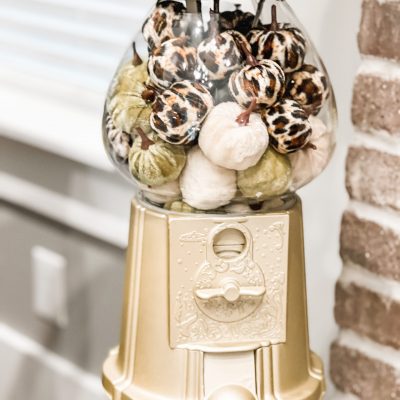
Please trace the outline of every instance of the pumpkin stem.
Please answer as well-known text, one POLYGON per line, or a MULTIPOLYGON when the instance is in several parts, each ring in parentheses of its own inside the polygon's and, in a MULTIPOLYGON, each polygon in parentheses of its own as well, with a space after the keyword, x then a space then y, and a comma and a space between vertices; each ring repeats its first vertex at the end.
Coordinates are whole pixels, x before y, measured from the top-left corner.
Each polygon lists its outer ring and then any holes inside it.
POLYGON ((270 26, 271 30, 276 32, 279 28, 279 26, 277 18, 277 9, 276 5, 273 5, 271 9, 271 24, 270 26))
POLYGON ((134 66, 138 66, 144 63, 143 62, 143 61, 137 52, 136 48, 136 44, 134 41, 132 44, 133 54, 133 58, 132 63, 134 66))
POLYGON ((309 149, 314 150, 314 151, 318 149, 317 146, 311 143, 308 143, 305 147, 305 149, 309 149))
POLYGON ((136 130, 138 134, 141 139, 141 149, 144 150, 148 150, 150 146, 155 144, 155 142, 154 142, 150 139, 148 137, 140 127, 139 126, 136 130))
POLYGON ((146 101, 147 102, 154 102, 156 97, 161 94, 161 90, 150 84, 146 84, 147 83, 144 84, 146 88, 142 93, 141 95, 142 99, 146 101))
POLYGON ((253 66, 257 66, 259 63, 256 58, 247 47, 242 38, 237 35, 233 37, 239 49, 245 57, 246 59, 246 63, 249 65, 253 66))
POLYGON ((256 28, 258 25, 260 20, 261 14, 263 10, 265 2, 265 0, 259 0, 256 13, 252 24, 252 28, 256 28))
POLYGON ((255 98, 253 98, 248 108, 239 115, 236 119, 236 121, 239 125, 246 126, 249 122, 251 114, 254 112, 257 107, 257 99, 255 98))
POLYGON ((144 101, 148 103, 153 103, 155 100, 156 96, 156 92, 152 89, 147 88, 142 92, 141 96, 144 101))
POLYGON ((220 0, 214 0, 214 3, 213 10, 215 14, 220 14, 220 0))
POLYGON ((196 4, 197 12, 198 14, 202 14, 202 5, 201 0, 196 0, 196 4))

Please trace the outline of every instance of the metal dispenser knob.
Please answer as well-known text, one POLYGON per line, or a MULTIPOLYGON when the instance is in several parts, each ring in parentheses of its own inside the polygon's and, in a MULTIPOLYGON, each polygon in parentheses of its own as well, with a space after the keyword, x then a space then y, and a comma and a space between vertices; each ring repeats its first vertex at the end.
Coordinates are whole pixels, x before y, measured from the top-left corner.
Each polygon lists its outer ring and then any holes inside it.
POLYGON ((222 282, 222 287, 214 289, 198 289, 195 293, 198 298, 202 300, 209 300, 215 298, 221 297, 225 298, 229 302, 235 302, 243 296, 254 297, 259 297, 264 295, 266 291, 265 287, 250 286, 246 287, 241 287, 238 281, 233 279, 229 279, 222 282))

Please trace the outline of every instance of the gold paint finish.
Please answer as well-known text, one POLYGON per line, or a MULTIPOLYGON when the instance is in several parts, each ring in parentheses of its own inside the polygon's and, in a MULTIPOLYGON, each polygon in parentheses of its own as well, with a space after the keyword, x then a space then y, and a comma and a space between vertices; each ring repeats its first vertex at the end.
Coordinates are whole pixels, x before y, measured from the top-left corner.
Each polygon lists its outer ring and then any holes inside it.
POLYGON ((217 352, 254 351, 256 376, 257 397, 241 386, 229 385, 217 390, 206 400, 320 400, 325 391, 322 363, 309 349, 303 245, 303 234, 301 204, 298 198, 296 203, 288 210, 248 216, 228 215, 199 215, 171 213, 145 205, 135 200, 132 205, 132 214, 126 271, 123 316, 119 348, 112 351, 104 366, 103 383, 112 400, 204 400, 204 375, 203 354, 208 351, 217 352), (206 334, 197 328, 206 326, 208 330, 206 334), (229 233, 224 237, 225 229, 230 229, 229 233), (216 335, 212 338, 211 327, 216 335), (239 235, 231 230, 241 231, 239 235))

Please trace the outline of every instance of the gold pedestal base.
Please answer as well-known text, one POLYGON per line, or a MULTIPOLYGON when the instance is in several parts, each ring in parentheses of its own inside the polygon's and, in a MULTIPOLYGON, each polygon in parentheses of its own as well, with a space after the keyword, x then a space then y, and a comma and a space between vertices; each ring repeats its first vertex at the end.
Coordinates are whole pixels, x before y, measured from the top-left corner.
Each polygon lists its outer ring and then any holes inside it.
POLYGON ((110 354, 104 365, 103 384, 112 400, 318 400, 324 397, 325 386, 322 362, 309 348, 301 202, 297 197, 289 209, 257 215, 199 215, 167 213, 134 200, 132 207, 132 217, 127 260, 123 316, 120 346, 110 354), (221 369, 210 370, 209 354, 214 357, 239 353, 247 355, 247 359, 254 363, 246 382, 236 382, 246 371, 231 375, 221 369), (215 385, 221 372, 221 386, 215 385))

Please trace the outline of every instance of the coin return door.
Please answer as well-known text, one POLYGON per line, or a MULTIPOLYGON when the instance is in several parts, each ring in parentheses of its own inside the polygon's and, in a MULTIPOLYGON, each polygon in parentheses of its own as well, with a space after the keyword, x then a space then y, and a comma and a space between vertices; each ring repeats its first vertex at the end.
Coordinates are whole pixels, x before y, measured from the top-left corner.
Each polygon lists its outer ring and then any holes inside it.
POLYGON ((172 348, 183 348, 208 352, 231 352, 257 349, 271 344, 284 343, 286 336, 287 273, 288 251, 288 216, 284 214, 269 215, 219 221, 213 218, 205 219, 170 219, 170 342, 172 348))

